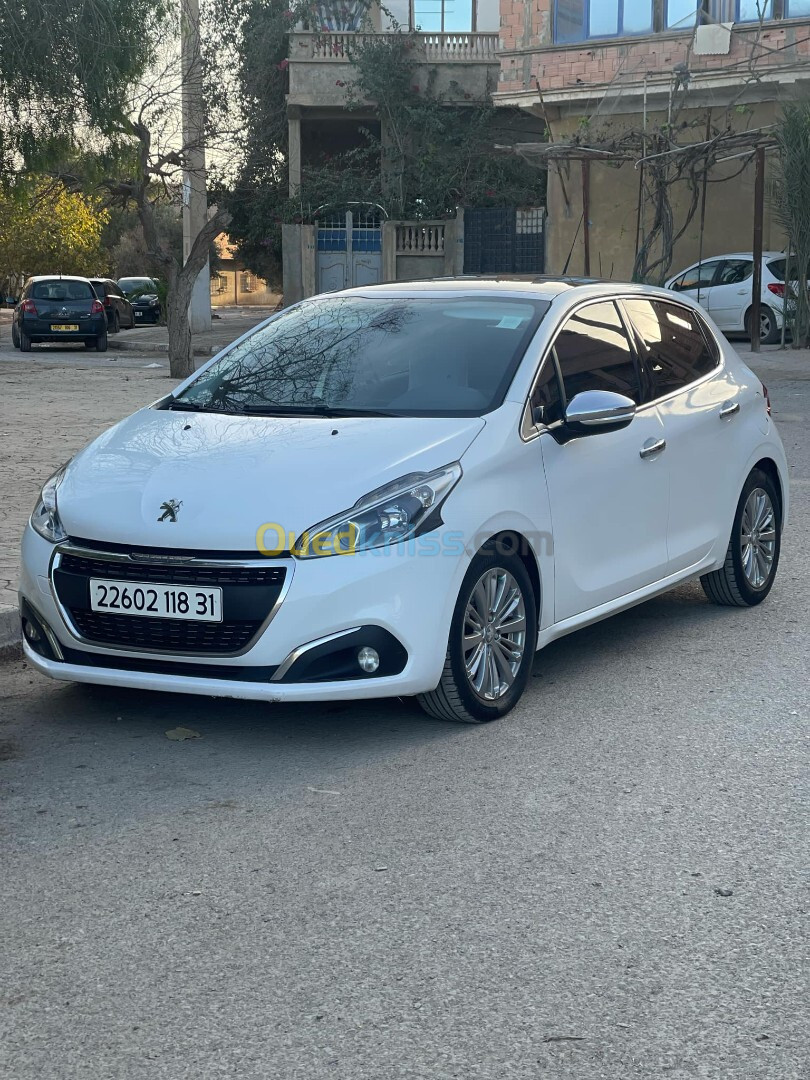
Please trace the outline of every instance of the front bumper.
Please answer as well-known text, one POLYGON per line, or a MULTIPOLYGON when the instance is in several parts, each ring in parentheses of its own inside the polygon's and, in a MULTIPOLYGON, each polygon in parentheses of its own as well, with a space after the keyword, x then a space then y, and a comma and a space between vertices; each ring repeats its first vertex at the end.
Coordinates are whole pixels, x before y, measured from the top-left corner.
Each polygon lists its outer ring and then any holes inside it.
POLYGON ((64 659, 45 657, 25 643, 26 658, 43 674, 62 680, 268 701, 311 701, 406 696, 432 690, 438 683, 445 657, 451 617, 468 559, 454 554, 418 555, 396 547, 385 552, 297 561, 292 559, 266 560, 268 566, 283 566, 286 572, 285 591, 272 614, 245 650, 235 655, 191 655, 98 645, 82 639, 55 593, 52 568, 56 549, 28 526, 24 535, 20 597, 48 627, 64 659), (296 682, 293 660, 312 646, 332 637, 348 649, 365 643, 357 628, 378 634, 378 640, 403 650, 397 673, 365 675, 358 669, 357 677, 328 678, 321 672, 316 681, 296 682))

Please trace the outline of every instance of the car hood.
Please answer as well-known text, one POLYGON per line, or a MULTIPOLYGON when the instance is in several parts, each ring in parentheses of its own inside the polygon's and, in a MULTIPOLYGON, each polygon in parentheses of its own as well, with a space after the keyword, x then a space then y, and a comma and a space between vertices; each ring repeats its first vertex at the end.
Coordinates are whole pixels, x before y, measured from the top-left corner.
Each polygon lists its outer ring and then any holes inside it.
POLYGON ((134 414, 93 441, 71 461, 58 492, 58 510, 64 527, 71 537, 139 546, 204 550, 255 551, 258 529, 269 522, 280 526, 289 541, 321 520, 347 509, 367 493, 410 472, 432 471, 460 458, 486 423, 482 418, 272 418, 172 411, 149 408, 134 414), (164 507, 173 500, 181 505, 173 522, 164 507))

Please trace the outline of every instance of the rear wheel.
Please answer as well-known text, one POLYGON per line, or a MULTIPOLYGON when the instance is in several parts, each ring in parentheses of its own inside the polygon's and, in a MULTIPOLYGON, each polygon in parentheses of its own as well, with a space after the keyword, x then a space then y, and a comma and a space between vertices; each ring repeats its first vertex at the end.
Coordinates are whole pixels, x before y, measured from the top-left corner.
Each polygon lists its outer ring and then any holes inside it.
POLYGON ((120 329, 120 320, 118 312, 114 311, 111 318, 109 328, 109 334, 115 334, 119 333, 120 329))
POLYGON ((99 352, 106 352, 108 347, 108 340, 107 333, 103 331, 95 340, 95 349, 99 352))
POLYGON ((19 350, 20 346, 19 336, 16 325, 12 323, 11 331, 12 343, 14 348, 19 350))
MULTIPOLYGON (((760 311, 760 340, 762 344, 775 344, 779 342, 781 337, 781 332, 777 325, 775 314, 768 306, 762 305, 760 311)), ((746 319, 746 330, 749 336, 753 338, 752 315, 752 311, 749 310, 746 319)))
POLYGON ((473 723, 489 722, 503 716, 517 704, 529 680, 537 639, 537 610, 531 581, 522 560, 506 544, 476 554, 465 576, 454 611, 444 666, 439 684, 435 690, 417 696, 420 706, 435 719, 473 723))
POLYGON ((22 330, 20 330, 18 335, 19 341, 19 349, 23 352, 30 352, 32 343, 30 337, 22 330))
POLYGON ((753 606, 762 602, 771 590, 778 566, 781 544, 781 511, 779 495, 770 476, 759 470, 753 470, 746 481, 738 505, 724 564, 721 569, 703 576, 700 581, 708 598, 715 603, 727 606, 753 606))

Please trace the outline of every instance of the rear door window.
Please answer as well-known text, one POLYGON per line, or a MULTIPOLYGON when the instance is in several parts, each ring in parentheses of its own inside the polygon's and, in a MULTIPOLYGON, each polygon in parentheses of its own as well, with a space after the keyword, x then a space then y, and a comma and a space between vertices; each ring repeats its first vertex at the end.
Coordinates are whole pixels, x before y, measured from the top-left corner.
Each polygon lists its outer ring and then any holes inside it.
POLYGON ((715 285, 732 285, 741 283, 749 279, 753 274, 754 264, 752 260, 741 259, 733 260, 729 259, 724 261, 715 285))
POLYGON ((627 396, 638 404, 641 400, 641 389, 632 348, 616 306, 611 300, 592 304, 578 310, 564 325, 555 342, 555 350, 562 376, 566 401, 570 402, 576 394, 590 390, 610 391, 627 396))
POLYGON ((651 385, 651 397, 655 399, 688 386, 717 367, 719 357, 712 347, 696 314, 688 309, 665 301, 635 298, 623 300, 623 304, 637 336, 640 354, 651 385))

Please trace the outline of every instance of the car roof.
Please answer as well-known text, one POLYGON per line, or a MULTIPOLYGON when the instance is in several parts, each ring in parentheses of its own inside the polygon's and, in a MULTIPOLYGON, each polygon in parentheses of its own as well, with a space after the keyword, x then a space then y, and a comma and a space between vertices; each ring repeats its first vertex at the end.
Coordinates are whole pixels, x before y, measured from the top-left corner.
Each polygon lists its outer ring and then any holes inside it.
POLYGON ((524 296, 550 301, 561 295, 580 294, 584 297, 621 295, 633 292, 658 294, 664 291, 656 287, 642 284, 580 277, 511 274, 513 275, 463 275, 361 286, 328 295, 352 295, 411 298, 423 295, 470 295, 478 294, 524 296))
POLYGON ((32 283, 57 280, 70 281, 77 281, 89 283, 91 279, 90 278, 73 275, 64 275, 57 273, 47 274, 33 276, 27 280, 32 283))

